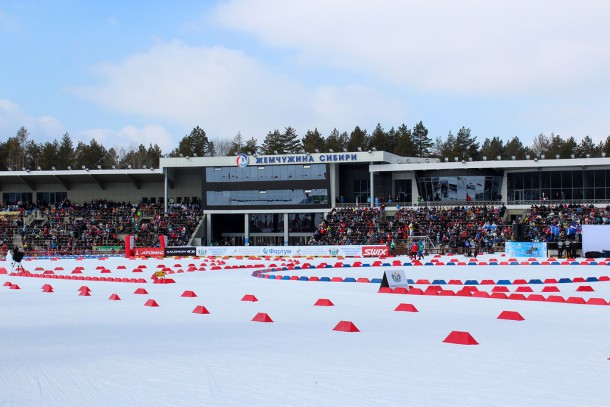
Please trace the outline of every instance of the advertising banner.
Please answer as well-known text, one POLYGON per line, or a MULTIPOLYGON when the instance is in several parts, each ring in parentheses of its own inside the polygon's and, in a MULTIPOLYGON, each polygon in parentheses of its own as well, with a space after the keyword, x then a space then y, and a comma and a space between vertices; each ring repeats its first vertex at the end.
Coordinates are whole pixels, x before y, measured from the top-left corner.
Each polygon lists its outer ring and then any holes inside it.
POLYGON ((597 251, 600 255, 594 257, 610 257, 610 241, 608 237, 610 233, 610 225, 582 225, 582 252, 584 256, 589 257, 584 254, 597 251))
MULTIPOLYGON (((393 289, 399 287, 403 287, 408 289, 409 287, 405 273, 403 269, 385 269, 384 272, 384 276, 386 281, 389 287, 393 289)), ((384 286, 383 282, 381 286, 384 286)))
POLYGON ((120 246, 94 246, 92 247, 93 251, 106 252, 108 252, 113 251, 118 252, 122 250, 122 247, 120 246))
POLYGON ((178 256, 195 256, 196 254, 196 247, 192 246, 183 246, 179 247, 166 247, 165 250, 165 256, 167 257, 178 256))
POLYGON ((327 246, 199 246, 195 248, 195 255, 200 257, 209 256, 257 256, 261 257, 270 256, 297 256, 301 257, 316 256, 346 257, 383 256, 389 253, 387 246, 383 245, 362 246, 358 245, 332 246, 327 246))
POLYGON ((164 249, 157 247, 135 247, 133 250, 134 255, 137 256, 158 257, 163 257, 164 255, 164 249))
POLYGON ((375 245, 377 246, 362 246, 362 256, 365 257, 376 257, 385 256, 389 255, 389 247, 387 246, 381 246, 375 245))
POLYGON ((531 257, 536 258, 538 257, 543 258, 547 257, 547 242, 505 242, 505 254, 512 257, 531 257))

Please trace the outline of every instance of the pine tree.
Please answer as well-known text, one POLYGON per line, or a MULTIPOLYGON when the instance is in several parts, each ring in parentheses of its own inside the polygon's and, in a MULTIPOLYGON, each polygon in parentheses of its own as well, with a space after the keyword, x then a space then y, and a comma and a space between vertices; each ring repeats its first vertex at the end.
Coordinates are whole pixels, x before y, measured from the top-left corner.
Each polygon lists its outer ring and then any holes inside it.
POLYGON ((65 133, 63 136, 59 146, 58 157, 56 168, 64 170, 71 166, 75 166, 74 160, 75 154, 74 150, 73 143, 69 134, 65 133))
POLYGON ((402 156, 407 157, 415 156, 417 151, 413 139, 411 131, 405 124, 400 125, 396 132, 396 146, 393 152, 398 155, 402 156))
POLYGON ((423 125, 422 120, 414 126, 412 133, 413 140, 416 147, 417 156, 422 157, 430 157, 431 151, 433 144, 432 140, 428 136, 428 129, 423 125))
POLYGON ((471 158, 478 161, 479 149, 479 145, 476 141, 476 137, 472 136, 469 128, 462 127, 458 132, 456 138, 456 151, 461 159, 466 159, 471 158))
POLYGON ((245 154, 251 155, 255 155, 260 147, 257 146, 257 142, 256 140, 253 136, 250 140, 246 141, 245 145, 243 148, 242 152, 245 154))
MULTIPOLYGON (((586 157, 588 153, 590 157, 600 157, 602 149, 594 144, 590 136, 585 136, 581 141, 581 142, 578 146, 574 148, 576 155, 580 157, 586 157)), ((572 136, 567 143, 568 144, 567 148, 571 148, 573 144, 569 142, 574 140, 572 136)))
POLYGON ((227 153, 228 156, 235 156, 241 153, 245 145, 242 136, 240 132, 238 132, 234 137, 231 142, 231 144, 227 153))
POLYGON ((40 157, 38 161, 38 165, 44 170, 50 170, 54 167, 56 167, 59 160, 59 150, 60 146, 58 141, 54 140, 53 142, 45 142, 41 145, 40 152, 40 157))
POLYGON ((366 130, 361 130, 357 125, 354 130, 351 132, 349 140, 347 145, 348 151, 363 151, 369 149, 369 138, 366 130))
POLYGON ((298 135, 297 134, 295 129, 291 127, 286 127, 285 132, 281 135, 281 139, 283 146, 283 153, 292 154, 300 153, 303 147, 298 135))
POLYGON ((280 154, 285 152, 284 147, 282 143, 282 135, 277 128, 274 132, 269 132, 266 137, 261 148, 263 154, 267 155, 280 154))
POLYGON ((496 136, 491 139, 487 138, 484 141, 481 147, 480 153, 481 157, 487 157, 487 159, 494 159, 498 156, 504 156, 505 148, 503 142, 500 138, 496 136))
POLYGON ((197 126, 186 136, 179 142, 179 147, 170 153, 170 156, 175 157, 181 156, 188 157, 210 157, 214 156, 214 144, 210 142, 204 130, 197 126))
POLYGON ((335 128, 331 133, 326 140, 325 147, 324 151, 331 152, 331 151, 336 152, 340 151, 347 150, 348 136, 346 132, 341 133, 335 128))
POLYGON ((371 134, 369 148, 374 149, 381 151, 388 151, 388 152, 392 151, 392 147, 389 142, 388 135, 384 130, 380 123, 378 123, 375 129, 371 134))
MULTIPOLYGON (((512 158, 513 156, 517 159, 521 160, 526 158, 526 154, 531 156, 529 149, 525 148, 522 143, 518 137, 513 137, 510 141, 505 144, 504 148, 504 152, 503 156, 507 158, 512 158)), ((495 155, 492 157, 496 157, 495 155)))
POLYGON ((306 152, 313 153, 317 150, 320 151, 324 151, 325 147, 325 140, 321 135, 317 128, 312 131, 308 130, 302 140, 303 147, 306 152))

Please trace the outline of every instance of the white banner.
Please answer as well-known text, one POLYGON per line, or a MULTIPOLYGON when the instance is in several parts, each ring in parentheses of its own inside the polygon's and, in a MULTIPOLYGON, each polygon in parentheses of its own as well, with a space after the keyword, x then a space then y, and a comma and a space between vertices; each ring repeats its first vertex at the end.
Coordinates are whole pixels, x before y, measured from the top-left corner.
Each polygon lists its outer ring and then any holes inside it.
POLYGON ((388 282, 389 287, 393 289, 399 287, 404 287, 408 289, 409 287, 405 274, 404 269, 388 269, 384 271, 385 275, 388 282))
MULTIPOLYGON (((268 256, 299 256, 303 257, 316 256, 347 257, 363 257, 363 246, 357 245, 347 245, 343 246, 196 246, 196 255, 201 257, 206 256, 257 256, 261 257, 268 256)), ((388 247, 384 245, 366 246, 366 248, 378 248, 380 253, 384 253, 388 247)))
POLYGON ((586 252, 597 251, 604 257, 608 257, 610 254, 610 239, 607 238, 610 234, 610 225, 582 225, 582 252, 584 257, 586 252))

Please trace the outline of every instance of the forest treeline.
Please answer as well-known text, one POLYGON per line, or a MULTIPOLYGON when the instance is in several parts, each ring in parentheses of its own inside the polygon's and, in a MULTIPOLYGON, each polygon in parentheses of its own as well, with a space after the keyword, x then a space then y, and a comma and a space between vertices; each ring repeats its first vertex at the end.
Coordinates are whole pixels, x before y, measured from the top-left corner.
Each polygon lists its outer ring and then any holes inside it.
POLYGON ((524 146, 518 136, 506 141, 498 137, 486 138, 480 143, 469 128, 463 127, 454 134, 450 131, 446 137, 433 139, 428 134, 428 130, 421 121, 410 128, 404 124, 386 130, 379 124, 370 132, 357 126, 350 132, 335 130, 325 136, 316 129, 307 131, 301 138, 293 127, 288 127, 281 131, 277 129, 269 132, 260 146, 255 138, 245 140, 239 132, 231 140, 209 139, 205 131, 198 126, 182 138, 176 148, 169 152, 163 152, 157 144, 115 148, 107 148, 94 139, 87 144, 79 141, 75 144, 68 132, 61 139, 39 143, 31 139, 28 129, 21 127, 16 135, 0 143, 0 170, 50 170, 110 168, 158 168, 160 157, 232 156, 242 153, 250 155, 259 154, 266 155, 311 152, 367 151, 372 150, 385 151, 408 157, 436 157, 452 161, 456 160, 507 159, 522 159, 538 157, 554 158, 591 157, 610 156, 610 137, 596 144, 588 135, 578 141, 572 137, 565 139, 558 135, 538 134, 530 146, 524 146))

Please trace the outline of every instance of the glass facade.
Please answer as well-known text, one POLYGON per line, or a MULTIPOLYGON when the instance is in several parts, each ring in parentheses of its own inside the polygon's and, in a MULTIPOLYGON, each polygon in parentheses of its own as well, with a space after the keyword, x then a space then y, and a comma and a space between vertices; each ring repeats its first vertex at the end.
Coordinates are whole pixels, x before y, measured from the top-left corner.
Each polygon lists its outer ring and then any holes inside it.
POLYGON ((236 190, 214 191, 206 191, 207 205, 214 206, 237 206, 260 205, 270 206, 277 205, 300 205, 323 204, 328 204, 328 189, 313 189, 311 190, 299 189, 286 190, 236 190))
POLYGON ((394 181, 394 187, 395 197, 398 202, 403 202, 409 204, 413 202, 412 197, 412 183, 410 179, 400 179, 394 181))
POLYGON ((66 199, 67 199, 67 193, 65 192, 39 192, 35 195, 37 196, 37 202, 43 201, 49 204, 61 203, 62 202, 66 199))
POLYGON ((329 197, 330 184, 326 164, 298 164, 290 165, 250 166, 241 168, 236 166, 226 167, 206 167, 205 172, 205 180, 203 184, 203 191, 206 201, 204 205, 229 208, 237 206, 244 207, 248 206, 261 208, 282 206, 289 207, 315 205, 322 206, 330 204, 329 197))
POLYGON ((327 178, 326 168, 325 164, 307 164, 303 165, 276 165, 268 166, 234 167, 206 167, 206 181, 210 183, 243 182, 278 181, 279 180, 289 181, 302 180, 323 180, 327 178))
POLYGON ((370 196, 370 181, 367 179, 357 179, 353 181, 353 189, 355 201, 360 203, 367 202, 370 196))
POLYGON ((470 176, 453 176, 419 177, 417 180, 419 195, 426 201, 493 201, 500 200, 500 195, 502 176, 482 176, 484 175, 470 176))
POLYGON ((511 173, 507 173, 507 180, 508 202, 538 200, 546 199, 553 200, 605 200, 610 199, 610 170, 572 170, 568 171, 539 171, 511 173))
POLYGON ((311 234, 315 232, 316 228, 324 219, 324 213, 300 213, 296 214, 292 213, 288 215, 289 223, 289 233, 306 233, 311 234))
POLYGON ((32 203, 32 193, 24 192, 18 192, 12 193, 3 193, 3 199, 4 203, 13 205, 16 204, 29 202, 32 203))

